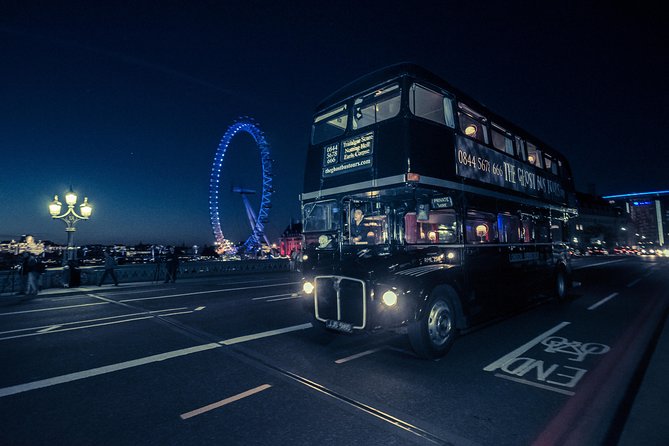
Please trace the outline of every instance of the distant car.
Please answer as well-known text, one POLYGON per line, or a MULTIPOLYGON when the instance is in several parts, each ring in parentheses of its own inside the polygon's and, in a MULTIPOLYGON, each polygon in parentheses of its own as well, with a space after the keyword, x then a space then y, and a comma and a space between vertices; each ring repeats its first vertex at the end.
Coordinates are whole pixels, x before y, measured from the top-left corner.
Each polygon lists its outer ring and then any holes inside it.
POLYGON ((605 248, 599 247, 592 247, 591 250, 591 255, 608 255, 609 253, 605 248))

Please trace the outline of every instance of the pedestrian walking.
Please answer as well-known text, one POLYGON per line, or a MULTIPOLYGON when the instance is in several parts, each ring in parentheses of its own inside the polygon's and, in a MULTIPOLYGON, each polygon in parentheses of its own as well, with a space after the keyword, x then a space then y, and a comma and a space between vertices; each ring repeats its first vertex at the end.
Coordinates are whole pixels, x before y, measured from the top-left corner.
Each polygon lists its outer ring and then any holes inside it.
POLYGON ((109 251, 107 249, 104 253, 105 259, 104 272, 99 282, 98 281, 98 286, 101 286, 104 281, 109 274, 114 281, 114 285, 118 287, 118 281, 117 277, 115 273, 115 268, 117 265, 116 261, 109 251))
POLYGON ((30 265, 29 266, 30 252, 24 251, 21 256, 20 265, 20 288, 18 294, 23 295, 27 293, 29 275, 30 265))
POLYGON ((297 254, 296 250, 294 249, 290 252, 289 261, 290 271, 294 271, 296 270, 297 254))
POLYGON ((166 256, 166 272, 165 283, 171 282, 175 284, 176 276, 178 271, 179 263, 179 258, 173 246, 170 246, 168 252, 166 256))
POLYGON ((31 295, 33 296, 38 294, 39 290, 38 284, 40 275, 43 270, 43 265, 36 256, 32 253, 30 253, 28 259, 28 272, 27 270, 28 277, 27 282, 26 295, 31 295))

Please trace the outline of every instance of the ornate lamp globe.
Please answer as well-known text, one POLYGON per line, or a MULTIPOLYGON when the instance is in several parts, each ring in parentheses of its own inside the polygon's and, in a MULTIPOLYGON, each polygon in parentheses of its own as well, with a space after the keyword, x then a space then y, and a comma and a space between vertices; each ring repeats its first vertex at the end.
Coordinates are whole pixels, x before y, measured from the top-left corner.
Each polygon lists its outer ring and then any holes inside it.
POLYGON ((49 204, 49 211, 52 216, 56 216, 60 214, 62 203, 58 201, 58 197, 56 194, 53 201, 49 204))
POLYGON ((83 203, 80 206, 80 211, 81 215, 85 218, 89 218, 91 216, 92 212, 92 207, 89 202, 88 204, 88 199, 86 196, 83 203))
POLYGON ((76 203, 77 199, 77 195, 70 189, 70 190, 66 195, 65 197, 67 205, 70 206, 74 206, 76 203))

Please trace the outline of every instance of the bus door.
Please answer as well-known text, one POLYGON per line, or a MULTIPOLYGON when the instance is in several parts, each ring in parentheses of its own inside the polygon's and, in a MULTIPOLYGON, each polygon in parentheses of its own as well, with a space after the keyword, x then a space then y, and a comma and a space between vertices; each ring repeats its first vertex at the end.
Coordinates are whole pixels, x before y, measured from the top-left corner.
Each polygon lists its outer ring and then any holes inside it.
POLYGON ((497 213, 497 222, 499 234, 501 258, 501 264, 500 273, 504 276, 505 294, 511 306, 519 306, 525 301, 527 282, 527 276, 528 262, 531 258, 533 249, 531 243, 525 243, 522 237, 523 231, 522 220, 518 215, 507 212, 497 213))
POLYGON ((472 315, 479 313, 485 318, 497 313, 508 305, 508 299, 509 279, 502 268, 504 263, 503 258, 504 254, 499 244, 499 238, 496 214, 473 210, 467 210, 464 224, 465 234, 464 262, 465 276, 468 288, 474 295, 475 307, 471 308, 472 315))

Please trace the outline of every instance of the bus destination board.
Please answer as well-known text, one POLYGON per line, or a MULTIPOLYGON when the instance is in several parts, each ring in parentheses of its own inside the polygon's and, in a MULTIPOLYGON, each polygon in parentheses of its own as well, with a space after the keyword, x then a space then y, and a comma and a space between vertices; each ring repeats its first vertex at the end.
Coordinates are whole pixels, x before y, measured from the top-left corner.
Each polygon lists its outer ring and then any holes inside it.
POLYGON ((357 136, 324 146, 322 177, 333 176, 371 167, 374 142, 374 132, 369 132, 357 136))

